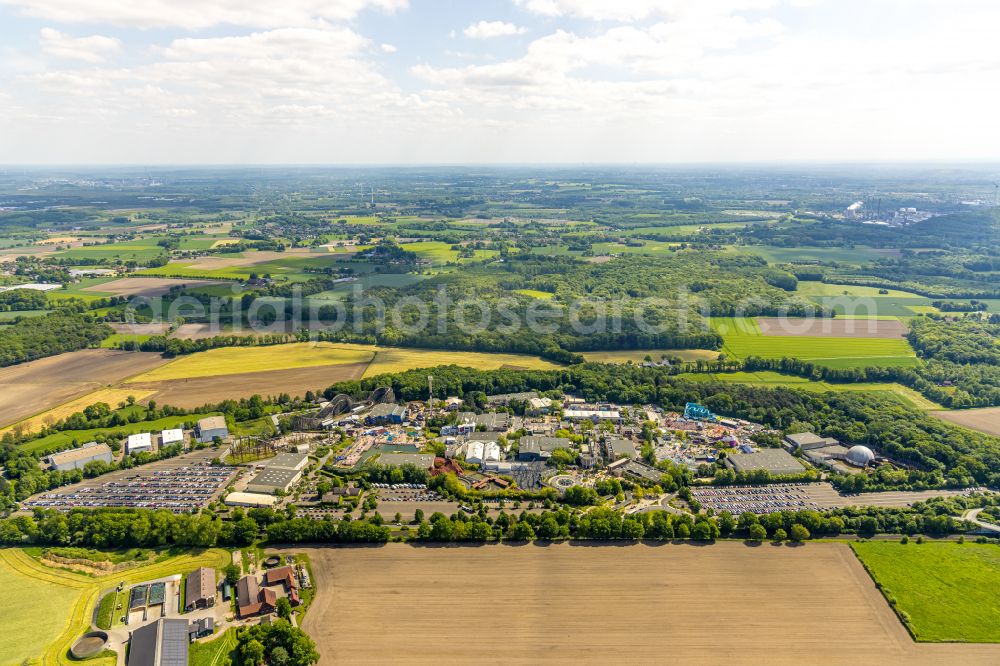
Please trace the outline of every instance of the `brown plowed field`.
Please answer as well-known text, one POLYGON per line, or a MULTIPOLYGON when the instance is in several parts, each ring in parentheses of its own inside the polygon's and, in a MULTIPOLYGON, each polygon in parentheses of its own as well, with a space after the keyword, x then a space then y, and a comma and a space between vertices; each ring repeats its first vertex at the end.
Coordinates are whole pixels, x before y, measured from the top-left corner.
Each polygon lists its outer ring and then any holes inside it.
POLYGON ((178 279, 151 277, 128 277, 86 287, 81 291, 112 294, 118 296, 135 296, 154 297, 166 294, 172 287, 183 286, 191 288, 226 283, 218 281, 193 279, 178 279))
POLYGON ((913 642, 846 544, 810 543, 802 547, 762 545, 753 548, 733 541, 708 545, 550 545, 458 547, 414 547, 396 543, 377 548, 308 549, 318 593, 302 625, 314 639, 322 656, 319 664, 625 664, 815 666, 874 664, 881 666, 980 665, 1000 663, 1000 645, 918 644, 913 642))
POLYGON ((966 410, 931 412, 933 416, 967 428, 993 435, 1000 436, 1000 406, 990 408, 966 410))
POLYGON ((361 378, 368 363, 320 366, 237 374, 230 374, 213 377, 201 377, 129 384, 129 388, 156 390, 155 394, 148 397, 162 404, 190 408, 229 399, 247 398, 255 394, 266 396, 287 393, 293 396, 301 396, 308 390, 322 390, 337 382, 361 378))
POLYGON ((900 320, 893 320, 826 318, 802 319, 790 318, 775 318, 757 317, 757 322, 763 336, 849 337, 862 338, 904 338, 908 329, 900 320))
POLYGON ((98 349, 72 352, 0 369, 0 425, 11 424, 107 385, 152 369, 166 362, 159 354, 98 349))

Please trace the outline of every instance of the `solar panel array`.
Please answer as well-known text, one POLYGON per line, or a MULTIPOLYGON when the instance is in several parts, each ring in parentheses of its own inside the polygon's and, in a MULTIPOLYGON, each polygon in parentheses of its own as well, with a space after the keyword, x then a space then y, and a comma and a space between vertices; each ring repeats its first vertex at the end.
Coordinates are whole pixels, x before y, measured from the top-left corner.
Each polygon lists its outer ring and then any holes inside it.
POLYGON ((162 627, 159 666, 188 666, 188 648, 189 640, 187 620, 169 620, 162 620, 162 627))

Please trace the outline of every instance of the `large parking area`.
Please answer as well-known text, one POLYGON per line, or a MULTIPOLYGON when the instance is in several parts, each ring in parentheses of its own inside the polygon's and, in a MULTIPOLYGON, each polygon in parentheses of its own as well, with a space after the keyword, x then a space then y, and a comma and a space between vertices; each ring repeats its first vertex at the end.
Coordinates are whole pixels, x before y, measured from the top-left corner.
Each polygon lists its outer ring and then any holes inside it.
POLYGON ((42 508, 68 510, 79 507, 94 508, 132 508, 165 509, 180 513, 202 508, 215 499, 239 469, 231 466, 212 465, 205 455, 180 457, 92 479, 51 492, 36 495, 24 503, 25 509, 42 508))
POLYGON ((828 482, 801 484, 779 484, 756 486, 719 486, 692 488, 692 496, 706 509, 713 508, 716 512, 727 511, 736 514, 747 512, 759 514, 806 509, 824 510, 852 506, 872 506, 901 508, 909 506, 916 502, 934 498, 968 494, 982 489, 877 492, 854 495, 842 495, 828 482))
POLYGON ((819 505, 814 501, 805 485, 778 484, 763 486, 741 486, 698 488, 692 489, 692 496, 706 509, 713 508, 716 512, 727 511, 735 515, 746 512, 761 514, 783 511, 795 511, 803 509, 820 509, 819 505))

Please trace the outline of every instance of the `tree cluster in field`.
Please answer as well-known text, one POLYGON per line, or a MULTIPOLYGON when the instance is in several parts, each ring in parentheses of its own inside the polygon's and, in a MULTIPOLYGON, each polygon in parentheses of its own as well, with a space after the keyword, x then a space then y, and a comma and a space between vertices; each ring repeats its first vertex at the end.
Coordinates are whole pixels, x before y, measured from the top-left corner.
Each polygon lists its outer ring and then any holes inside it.
MULTIPOLYGON (((280 616, 269 624, 257 624, 237 629, 237 648, 242 666, 262 666, 266 663, 272 666, 308 666, 317 662, 320 656, 312 639, 301 629, 292 625, 288 619, 280 616)), ((287 606, 289 602, 284 598, 280 598, 279 605, 287 606)))
POLYGON ((982 364, 996 366, 1000 365, 1000 321, 993 323, 972 317, 955 319, 923 317, 912 320, 908 339, 911 345, 922 355, 928 358, 949 361, 953 363, 967 365, 982 364))
POLYGON ((988 310, 989 304, 973 299, 972 300, 963 302, 947 301, 938 300, 932 302, 932 306, 943 312, 959 312, 963 313, 976 312, 984 312, 988 310))
POLYGON ((66 352, 79 350, 97 345, 114 332, 110 327, 88 316, 61 312, 44 316, 24 318, 11 325, 0 327, 0 366, 6 366, 38 359, 66 352))
POLYGON ((48 305, 48 299, 45 292, 31 289, 22 289, 13 289, 0 292, 0 312, 12 312, 47 309, 48 305))

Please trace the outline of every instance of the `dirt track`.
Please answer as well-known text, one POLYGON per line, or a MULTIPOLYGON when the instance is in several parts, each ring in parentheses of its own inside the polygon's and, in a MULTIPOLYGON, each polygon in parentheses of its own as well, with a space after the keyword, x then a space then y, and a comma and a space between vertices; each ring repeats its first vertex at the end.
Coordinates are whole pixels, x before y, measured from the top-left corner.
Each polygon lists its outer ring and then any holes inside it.
POLYGON ((106 385, 115 383, 123 379, 146 371, 163 364, 166 360, 156 353, 126 352, 113 350, 96 349, 72 352, 0 369, 0 425, 7 425, 56 406, 106 385))
POLYGON ((239 374, 129 384, 129 387, 157 390, 156 394, 149 396, 160 404, 188 408, 196 407, 209 403, 216 403, 226 399, 237 399, 249 397, 255 394, 266 396, 284 393, 301 396, 308 390, 322 390, 336 382, 361 378, 368 363, 309 367, 239 374))
POLYGON ((907 332, 907 327, 898 320, 853 319, 835 318, 822 318, 806 319, 757 317, 757 322, 762 334, 766 336, 850 337, 857 338, 903 338, 907 332))
POLYGON ((970 429, 993 435, 1000 436, 1000 406, 990 408, 966 410, 931 412, 933 416, 970 429))
POLYGON ((323 654, 320 664, 684 664, 796 666, 877 664, 884 666, 938 664, 950 666, 1000 663, 1000 645, 914 644, 846 544, 811 543, 799 548, 725 542, 712 545, 596 546, 563 544, 551 546, 414 547, 394 543, 380 548, 310 549, 309 553, 319 594, 303 623, 323 654))

